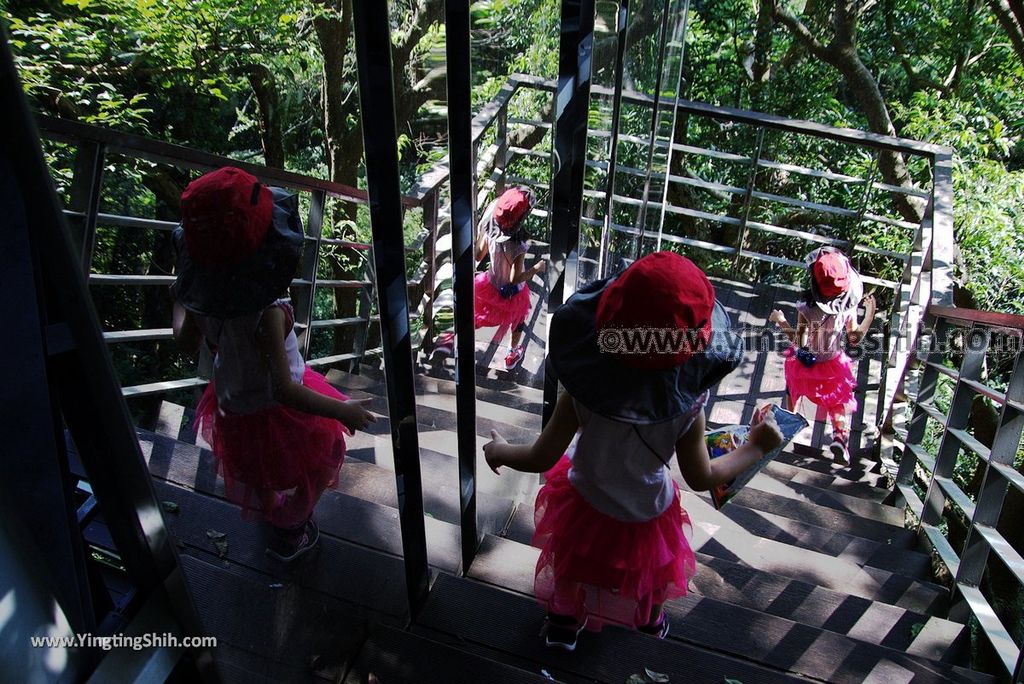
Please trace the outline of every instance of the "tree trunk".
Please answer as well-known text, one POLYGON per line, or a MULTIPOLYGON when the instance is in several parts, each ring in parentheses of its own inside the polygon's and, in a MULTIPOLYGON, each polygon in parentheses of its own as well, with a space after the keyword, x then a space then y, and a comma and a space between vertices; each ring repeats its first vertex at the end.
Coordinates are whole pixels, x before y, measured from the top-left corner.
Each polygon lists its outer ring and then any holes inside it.
POLYGON ((273 73, 265 65, 255 64, 248 68, 247 77, 257 100, 259 112, 259 129, 266 166, 283 169, 285 164, 279 93, 273 73))
MULTIPOLYGON (((876 80, 861 60, 856 47, 857 22, 855 8, 842 0, 837 0, 833 16, 834 39, 827 45, 814 36, 804 24, 796 17, 777 5, 774 16, 788 29, 792 36, 813 54, 838 70, 843 76, 867 120, 871 132, 895 137, 896 133, 885 101, 876 80)), ((879 151, 879 166, 885 183, 903 187, 913 186, 903 155, 890 151, 879 151)), ((923 205, 917 198, 898 193, 892 193, 892 200, 897 211, 908 221, 918 223, 923 216, 923 205)))

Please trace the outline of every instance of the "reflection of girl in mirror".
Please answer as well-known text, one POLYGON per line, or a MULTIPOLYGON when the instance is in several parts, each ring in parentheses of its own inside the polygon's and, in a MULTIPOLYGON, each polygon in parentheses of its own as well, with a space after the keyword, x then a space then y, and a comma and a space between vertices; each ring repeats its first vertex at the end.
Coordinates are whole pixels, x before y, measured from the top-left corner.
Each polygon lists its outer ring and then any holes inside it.
POLYGON ((867 332, 875 313, 875 299, 870 294, 863 298, 866 318, 857 323, 857 306, 862 300, 863 287, 860 276, 843 253, 831 247, 823 247, 808 254, 805 260, 811 285, 797 306, 797 323, 795 328, 790 328, 784 314, 778 310, 771 311, 769 322, 778 325, 794 344, 785 350, 786 359, 784 368, 790 408, 795 411, 802 396, 829 413, 833 440, 829 448, 836 461, 844 465, 850 464, 849 431, 851 417, 857 406, 855 395, 856 377, 854 362, 844 351, 842 337, 845 332, 851 344, 858 345, 867 332))
POLYGON ((319 533, 310 515, 324 489, 336 481, 346 451, 345 436, 375 420, 362 401, 350 400, 305 364, 298 350, 291 304, 285 297, 302 252, 303 239, 296 197, 276 188, 269 188, 241 169, 225 167, 192 181, 181 197, 182 226, 173 234, 178 252, 177 277, 171 291, 175 298, 173 330, 180 347, 194 353, 203 341, 214 354, 214 377, 196 408, 196 430, 210 445, 224 479, 226 496, 242 507, 243 517, 259 516, 273 527, 274 533, 266 552, 281 561, 293 561, 314 547, 319 533))
POLYGON ((529 268, 525 268, 525 259, 528 249, 525 223, 536 201, 532 193, 526 188, 517 187, 507 190, 487 207, 477 227, 476 258, 478 262, 490 255, 489 270, 477 275, 474 282, 475 304, 475 328, 494 327, 512 330, 511 344, 505 360, 506 370, 512 370, 521 362, 524 353, 522 340, 531 306, 527 283, 536 275, 545 271, 547 263, 542 259, 529 268))

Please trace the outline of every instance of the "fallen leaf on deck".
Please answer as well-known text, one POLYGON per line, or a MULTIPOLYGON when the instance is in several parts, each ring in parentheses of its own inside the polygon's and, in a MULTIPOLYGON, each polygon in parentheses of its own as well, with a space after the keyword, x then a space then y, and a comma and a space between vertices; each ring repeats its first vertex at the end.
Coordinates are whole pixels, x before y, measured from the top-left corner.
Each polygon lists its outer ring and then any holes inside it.
POLYGON ((733 678, 725 677, 724 681, 725 683, 726 684, 743 684, 741 681, 733 678))
POLYGON ((669 677, 665 674, 652 671, 649 669, 645 668, 644 672, 649 682, 656 684, 664 684, 670 681, 669 677))
POLYGON ((179 506, 176 502, 170 501, 162 501, 161 503, 163 510, 169 513, 175 514, 179 512, 179 506))
POLYGON ((643 676, 639 674, 633 674, 629 676, 625 682, 625 684, 648 684, 647 680, 643 676))
POLYGON ((283 587, 283 583, 273 583, 269 585, 269 588, 274 589, 279 589, 283 587))
POLYGON ((543 670, 540 670, 540 674, 550 681, 556 681, 554 677, 545 669, 541 669, 543 670))
POLYGON ((228 550, 228 543, 226 538, 226 534, 215 530, 209 529, 206 533, 208 538, 212 541, 220 558, 226 557, 228 550))

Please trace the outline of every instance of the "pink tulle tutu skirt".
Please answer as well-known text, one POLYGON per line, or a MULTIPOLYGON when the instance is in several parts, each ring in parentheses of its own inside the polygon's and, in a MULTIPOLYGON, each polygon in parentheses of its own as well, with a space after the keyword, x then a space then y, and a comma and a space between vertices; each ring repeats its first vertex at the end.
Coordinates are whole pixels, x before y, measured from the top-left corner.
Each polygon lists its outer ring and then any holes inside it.
POLYGON ((526 319, 531 309, 529 288, 521 284, 518 293, 509 298, 502 297, 499 291, 492 283, 487 272, 478 273, 474 280, 475 308, 475 327, 506 327, 513 328, 526 319))
POLYGON ((671 506, 657 518, 643 522, 624 522, 603 514, 591 506, 572 486, 568 478, 569 458, 565 456, 546 474, 546 482, 538 494, 535 512, 536 530, 531 543, 542 550, 535 572, 535 595, 547 612, 587 619, 587 629, 599 631, 607 622, 635 628, 649 623, 652 606, 687 594, 687 583, 696 571, 695 557, 688 540, 690 520, 680 501, 678 486, 671 506))
POLYGON ((854 363, 845 352, 840 351, 839 355, 829 360, 816 362, 812 367, 804 366, 798 359, 791 355, 785 360, 784 369, 787 388, 794 408, 801 397, 806 397, 815 404, 831 411, 852 411, 856 409, 857 404, 854 392, 857 387, 854 363))
MULTIPOLYGON (((346 452, 345 435, 347 431, 340 422, 278 405, 252 413, 242 414, 219 411, 215 386, 211 382, 196 408, 196 430, 210 445, 225 483, 226 496, 242 507, 242 518, 260 517, 276 527, 288 528, 303 524, 309 517, 323 489, 335 484, 346 452)), ((303 377, 303 384, 321 394, 341 400, 348 398, 327 382, 323 376, 307 367, 303 377)))

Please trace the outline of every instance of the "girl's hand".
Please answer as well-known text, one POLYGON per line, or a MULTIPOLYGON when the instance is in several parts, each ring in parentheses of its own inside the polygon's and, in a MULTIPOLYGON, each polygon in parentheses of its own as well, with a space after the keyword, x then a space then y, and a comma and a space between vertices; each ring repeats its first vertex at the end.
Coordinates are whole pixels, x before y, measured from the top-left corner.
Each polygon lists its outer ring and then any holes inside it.
POLYGON ((500 453, 502 445, 506 445, 507 441, 496 431, 492 429, 490 432, 491 441, 485 444, 483 448, 487 464, 494 473, 500 475, 498 468, 504 464, 500 458, 500 453))
POLYGON ((752 427, 749 436, 749 442, 753 444, 760 449, 763 454, 767 453, 781 445, 783 441, 783 436, 772 414, 769 414, 763 421, 752 427))
POLYGON ((547 269, 547 260, 540 260, 536 267, 537 273, 544 273, 547 269))
POLYGON ((873 294, 868 294, 863 297, 862 303, 865 308, 866 314, 866 318, 872 318, 876 309, 876 302, 875 298, 873 294))
POLYGON ((365 407, 372 403, 372 399, 362 399, 360 400, 350 399, 343 402, 339 417, 340 422, 348 428, 354 435, 355 431, 364 430, 369 424, 377 421, 376 416, 369 412, 365 407))
POLYGON ((782 326, 788 324, 785 316, 781 310, 776 309, 771 312, 768 318, 769 322, 778 325, 782 326))

